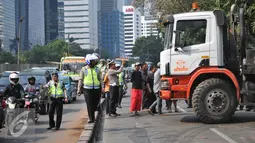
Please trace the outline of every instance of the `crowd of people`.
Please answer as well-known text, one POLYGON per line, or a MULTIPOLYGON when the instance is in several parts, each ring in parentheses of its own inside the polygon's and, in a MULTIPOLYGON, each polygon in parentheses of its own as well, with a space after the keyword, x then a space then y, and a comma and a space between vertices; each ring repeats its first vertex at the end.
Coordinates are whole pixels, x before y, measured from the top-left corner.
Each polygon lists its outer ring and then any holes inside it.
MULTIPOLYGON (((84 94, 87 105, 89 119, 88 123, 93 123, 95 120, 95 111, 98 110, 101 97, 106 99, 106 113, 109 117, 113 117, 122 116, 117 112, 117 108, 122 108, 121 104, 124 93, 128 86, 126 82, 124 68, 125 60, 121 64, 117 63, 113 60, 107 59, 109 60, 100 59, 100 56, 97 54, 88 54, 86 57, 86 66, 81 69, 80 74, 80 79, 78 85, 78 95, 84 94)), ((142 63, 137 62, 131 75, 132 89, 131 93, 130 116, 139 116, 138 111, 145 110, 152 115, 157 114, 162 115, 162 100, 159 93, 160 89, 160 63, 157 64, 157 66, 150 66, 150 69, 148 69, 148 63, 142 63)), ((171 106, 173 102, 175 112, 179 112, 177 108, 177 101, 166 100, 166 109, 172 112, 171 106)))

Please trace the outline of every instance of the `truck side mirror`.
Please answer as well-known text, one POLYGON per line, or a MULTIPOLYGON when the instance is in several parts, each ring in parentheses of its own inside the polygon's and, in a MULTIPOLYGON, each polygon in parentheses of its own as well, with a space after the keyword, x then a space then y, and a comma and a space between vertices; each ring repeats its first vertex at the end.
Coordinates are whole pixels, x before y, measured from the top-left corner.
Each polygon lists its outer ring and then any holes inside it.
POLYGON ((176 36, 175 41, 175 47, 178 48, 183 48, 184 46, 183 32, 182 32, 178 30, 173 32, 175 33, 176 36))

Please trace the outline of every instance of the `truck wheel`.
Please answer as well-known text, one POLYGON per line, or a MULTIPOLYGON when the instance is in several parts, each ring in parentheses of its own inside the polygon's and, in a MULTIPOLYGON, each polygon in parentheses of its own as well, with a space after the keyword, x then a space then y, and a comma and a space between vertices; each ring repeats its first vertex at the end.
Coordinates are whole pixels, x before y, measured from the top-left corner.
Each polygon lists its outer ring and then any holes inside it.
POLYGON ((205 80, 198 85, 193 93, 192 101, 193 107, 194 110, 199 119, 200 120, 204 123, 223 123, 229 121, 233 115, 236 109, 237 105, 237 100, 235 90, 229 83, 221 79, 215 78, 205 80))

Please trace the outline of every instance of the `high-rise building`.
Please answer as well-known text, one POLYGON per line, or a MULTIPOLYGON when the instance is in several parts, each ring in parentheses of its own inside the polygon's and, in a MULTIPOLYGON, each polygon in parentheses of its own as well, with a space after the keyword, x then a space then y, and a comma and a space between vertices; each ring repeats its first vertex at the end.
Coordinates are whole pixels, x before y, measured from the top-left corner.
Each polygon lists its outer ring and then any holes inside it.
POLYGON ((122 12, 123 2, 122 0, 105 0, 100 2, 99 19, 99 37, 100 49, 108 52, 110 58, 120 57, 124 57, 125 56, 124 47, 124 13, 122 12))
POLYGON ((16 0, 15 3, 16 23, 16 34, 19 35, 19 25, 22 25, 20 26, 21 36, 20 38, 21 42, 21 50, 25 50, 29 49, 34 45, 44 45, 45 43, 45 30, 44 11, 44 1, 42 0, 38 1, 28 0, 16 0), (22 22, 18 22, 21 20, 22 18, 22 22))
POLYGON ((64 1, 62 0, 58 0, 58 39, 60 39, 64 40, 65 38, 65 34, 64 27, 65 29, 64 22, 64 1))
POLYGON ((124 19, 125 37, 125 55, 129 57, 131 57, 133 56, 133 52, 132 50, 134 46, 135 42, 137 38, 141 37, 141 14, 139 10, 134 8, 133 6, 124 6, 123 9, 124 15, 124 19))
POLYGON ((68 36, 69 38, 73 37, 74 38, 76 43, 77 43, 84 49, 94 49, 98 48, 98 20, 97 21, 98 15, 98 1, 96 0, 64 0, 64 16, 65 34, 65 38, 67 42, 68 40, 68 36))
POLYGON ((142 31, 141 29, 142 35, 142 36, 146 37, 151 35, 156 36, 158 36, 158 32, 157 27, 158 20, 153 19, 152 17, 148 17, 142 16, 141 19, 141 25, 142 31))
POLYGON ((136 0, 124 0, 124 6, 130 6, 134 4, 132 3, 136 0))
POLYGON ((45 18, 45 42, 46 44, 58 38, 58 0, 45 0, 44 2, 45 18))
POLYGON ((15 1, 13 0, 0 0, 0 30, 1 48, 2 48, 7 51, 13 50, 12 49, 13 44, 16 45, 15 40, 16 37, 15 32, 15 1))

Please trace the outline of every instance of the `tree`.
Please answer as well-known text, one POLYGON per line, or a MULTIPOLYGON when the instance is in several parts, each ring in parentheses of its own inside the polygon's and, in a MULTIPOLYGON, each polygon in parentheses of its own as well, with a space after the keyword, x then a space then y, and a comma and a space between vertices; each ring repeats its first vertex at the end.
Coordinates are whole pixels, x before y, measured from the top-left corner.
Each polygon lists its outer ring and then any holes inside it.
POLYGON ((67 52, 67 44, 65 41, 61 40, 55 40, 44 46, 37 45, 32 48, 31 50, 24 52, 24 57, 26 57, 26 60, 25 60, 27 63, 44 64, 47 62, 45 61, 60 61, 60 60, 67 52))
POLYGON ((137 39, 134 46, 133 51, 133 55, 139 57, 141 61, 150 61, 154 63, 155 63, 159 62, 160 58, 160 53, 163 49, 163 44, 162 39, 157 37, 158 36, 150 36, 148 37, 142 37, 137 39))
POLYGON ((9 52, 4 51, 1 47, 0 49, 0 63, 7 63, 5 62, 12 64, 16 63, 17 60, 16 57, 15 57, 9 52))

